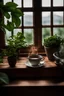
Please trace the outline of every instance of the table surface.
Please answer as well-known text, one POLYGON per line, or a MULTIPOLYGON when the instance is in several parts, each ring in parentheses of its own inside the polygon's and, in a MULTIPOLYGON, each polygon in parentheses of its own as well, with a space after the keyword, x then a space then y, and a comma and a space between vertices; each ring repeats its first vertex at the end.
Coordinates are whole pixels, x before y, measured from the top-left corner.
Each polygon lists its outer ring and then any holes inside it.
MULTIPOLYGON (((27 68, 26 64, 25 64, 27 61, 28 60, 27 57, 19 57, 19 61, 18 59, 15 67, 16 68, 27 68)), ((48 68, 49 67, 56 67, 55 61, 52 62, 51 60, 50 62, 46 56, 43 56, 44 60, 44 67, 48 68)), ((5 68, 10 68, 9 63, 8 65, 7 57, 4 57, 3 62, 4 63, 0 63, 0 69, 5 68)))
MULTIPOLYGON (((3 61, 4 62, 0 64, 0 68, 1 72, 3 68, 3 70, 6 69, 4 70, 11 69, 13 70, 11 72, 11 70, 7 73, 11 74, 9 73, 13 74, 10 76, 14 77, 14 75, 17 76, 19 75, 20 77, 20 75, 23 76, 25 75, 26 78, 26 76, 30 77, 30 76, 34 78, 36 75, 36 78, 39 74, 39 76, 43 76, 46 77, 44 76, 48 77, 46 76, 51 77, 49 76, 54 77, 52 79, 54 78, 55 80, 56 76, 59 76, 60 77, 62 73, 60 73, 62 72, 58 70, 58 73, 56 69, 54 69, 52 70, 51 68, 56 68, 57 66, 55 63, 55 61, 52 62, 51 60, 50 62, 46 56, 43 56, 44 60, 44 64, 45 62, 44 66, 44 70, 41 69, 43 68, 39 69, 36 68, 36 70, 33 70, 31 67, 31 69, 27 67, 25 63, 26 63, 28 59, 26 58, 28 57, 19 57, 19 61, 18 59, 16 65, 14 68, 10 68, 10 67, 7 61, 7 57, 4 57, 3 61), (20 72, 19 70, 14 71, 14 69, 20 69, 20 72), (46 69, 50 68, 51 69, 50 71, 46 69), (23 71, 21 69, 25 69, 23 71), (25 71, 26 68, 27 71, 25 71)), ((18 79, 20 80, 16 80, 12 82, 9 82, 11 83, 5 86, 64 86, 64 81, 56 82, 55 81, 57 80, 53 81, 50 79, 48 80, 43 79, 39 80, 38 79, 34 80, 22 80, 18 79)))

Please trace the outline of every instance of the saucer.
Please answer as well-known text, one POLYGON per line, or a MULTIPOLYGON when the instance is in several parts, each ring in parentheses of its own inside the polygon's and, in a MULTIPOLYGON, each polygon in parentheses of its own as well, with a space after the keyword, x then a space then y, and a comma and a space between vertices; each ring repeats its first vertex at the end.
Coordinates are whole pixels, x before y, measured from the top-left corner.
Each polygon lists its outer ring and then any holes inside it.
POLYGON ((25 63, 27 67, 33 67, 34 68, 43 67, 45 63, 43 62, 45 61, 39 61, 41 62, 37 65, 33 66, 29 61, 29 60, 25 63))

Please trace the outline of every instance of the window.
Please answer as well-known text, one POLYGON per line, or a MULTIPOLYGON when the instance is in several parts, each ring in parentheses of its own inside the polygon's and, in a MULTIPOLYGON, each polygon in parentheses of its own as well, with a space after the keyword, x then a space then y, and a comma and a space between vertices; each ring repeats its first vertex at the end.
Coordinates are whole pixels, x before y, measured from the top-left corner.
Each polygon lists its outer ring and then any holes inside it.
MULTIPOLYGON (((21 22, 21 26, 20 24, 19 28, 16 28, 12 31, 14 32, 8 32, 6 29, 6 39, 10 38, 9 37, 9 36, 14 35, 15 35, 19 32, 22 32, 24 35, 26 39, 27 43, 27 45, 32 44, 34 44, 34 30, 33 17, 33 12, 34 14, 33 9, 33 0, 18 0, 20 1, 16 0, 5 0, 7 1, 4 0, 4 4, 10 1, 18 4, 18 8, 20 8, 23 12, 24 15, 21 17, 20 16, 21 22), (10 33, 12 34, 9 34, 10 33)), ((7 21, 5 17, 4 20, 5 24, 7 21)), ((6 42, 6 44, 7 44, 7 43, 6 42)))
POLYGON ((7 39, 10 35, 17 34, 18 31, 21 31, 24 35, 26 39, 28 45, 30 44, 34 44, 40 46, 38 47, 42 48, 44 42, 44 38, 45 38, 52 35, 57 34, 60 36, 61 33, 61 37, 63 37, 64 38, 63 34, 64 36, 63 26, 64 28, 64 0, 4 0, 4 4, 9 1, 14 2, 18 4, 18 8, 20 8, 23 12, 24 15, 20 18, 21 20, 21 25, 17 28, 14 29, 16 30, 13 30, 12 34, 9 34, 7 30, 6 37, 7 39))
POLYGON ((42 46, 44 42, 44 38, 48 37, 49 36, 57 34, 58 35, 62 37, 63 39, 64 37, 64 33, 63 29, 64 25, 64 10, 63 12, 64 4, 64 0, 42 0, 42 8, 41 12, 42 16, 42 46))

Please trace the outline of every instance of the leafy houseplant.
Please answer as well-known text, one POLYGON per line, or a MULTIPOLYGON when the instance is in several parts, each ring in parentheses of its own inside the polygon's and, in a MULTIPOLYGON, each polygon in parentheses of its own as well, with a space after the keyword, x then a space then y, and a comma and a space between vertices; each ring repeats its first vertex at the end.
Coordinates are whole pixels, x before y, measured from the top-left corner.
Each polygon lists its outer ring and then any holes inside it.
POLYGON ((10 66, 11 67, 15 67, 15 66, 17 59, 17 50, 16 52, 17 49, 15 45, 14 40, 11 38, 9 38, 7 42, 8 42, 8 44, 7 48, 3 50, 4 55, 8 56, 8 62, 10 66))
POLYGON ((53 53, 59 50, 61 42, 62 42, 62 40, 59 36, 55 35, 44 39, 44 46, 46 54, 48 57, 48 59, 53 61, 54 60, 53 53))
POLYGON ((0 29, 3 29, 1 30, 6 29, 8 29, 6 30, 12 31, 14 28, 19 26, 21 21, 20 22, 20 18, 19 17, 23 15, 20 9, 17 8, 18 5, 16 3, 12 2, 8 2, 4 5, 1 1, 0 6, 0 11, 2 15, 2 18, 0 18, 0 29), (4 23, 4 18, 3 20, 4 16, 7 20, 7 24, 4 23), (11 18, 11 22, 10 20, 11 18))
POLYGON ((20 32, 18 32, 16 36, 15 34, 12 39, 11 35, 8 40, 7 38, 8 45, 6 49, 4 50, 4 54, 8 56, 8 61, 11 67, 15 67, 16 62, 18 57, 18 51, 20 48, 25 46, 25 44, 26 44, 24 35, 20 32), (11 61, 12 61, 12 62, 11 63, 11 61))

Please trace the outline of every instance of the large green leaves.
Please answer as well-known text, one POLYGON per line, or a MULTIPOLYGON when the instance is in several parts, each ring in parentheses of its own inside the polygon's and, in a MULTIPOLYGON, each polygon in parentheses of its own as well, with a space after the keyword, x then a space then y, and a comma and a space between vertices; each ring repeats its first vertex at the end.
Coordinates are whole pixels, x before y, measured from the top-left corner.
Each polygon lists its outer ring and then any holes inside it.
POLYGON ((8 2, 5 4, 9 7, 13 6, 11 7, 17 7, 18 5, 16 3, 12 2, 8 2))
POLYGON ((7 75, 7 74, 0 72, 0 85, 7 84, 9 84, 9 79, 7 75))
POLYGON ((7 12, 3 12, 4 16, 8 19, 10 18, 10 14, 7 12))
POLYGON ((14 17, 12 19, 15 26, 16 27, 20 26, 20 18, 14 17))
POLYGON ((7 25, 4 25, 6 29, 9 29, 7 30, 12 31, 14 28, 14 23, 12 22, 7 21, 7 25))
POLYGON ((15 27, 19 27, 21 22, 20 18, 23 14, 21 10, 17 8, 18 5, 16 3, 12 2, 7 2, 4 6, 1 2, 0 6, 1 4, 0 9, 1 14, 2 12, 3 17, 6 17, 7 19, 7 24, 3 23, 5 22, 2 23, 3 18, 1 21, 0 24, 0 28, 4 27, 2 28, 9 30, 7 31, 12 31, 15 27), (10 20, 11 20, 11 21, 10 22, 10 20))

